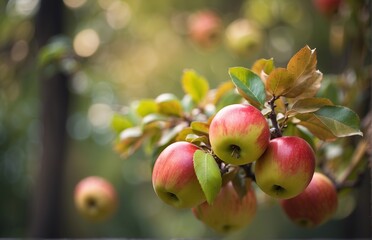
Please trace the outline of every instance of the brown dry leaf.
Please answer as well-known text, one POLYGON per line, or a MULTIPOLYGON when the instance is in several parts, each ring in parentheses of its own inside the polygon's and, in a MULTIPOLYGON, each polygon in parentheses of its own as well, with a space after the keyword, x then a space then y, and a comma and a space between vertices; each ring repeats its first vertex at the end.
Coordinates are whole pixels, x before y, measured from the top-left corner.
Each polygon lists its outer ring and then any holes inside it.
POLYGON ((283 96, 290 98, 301 98, 312 97, 316 94, 319 89, 321 85, 322 77, 322 73, 318 70, 316 70, 317 60, 316 51, 309 48, 309 46, 305 46, 292 57, 287 65, 287 69, 294 77, 294 82, 293 87, 283 96))

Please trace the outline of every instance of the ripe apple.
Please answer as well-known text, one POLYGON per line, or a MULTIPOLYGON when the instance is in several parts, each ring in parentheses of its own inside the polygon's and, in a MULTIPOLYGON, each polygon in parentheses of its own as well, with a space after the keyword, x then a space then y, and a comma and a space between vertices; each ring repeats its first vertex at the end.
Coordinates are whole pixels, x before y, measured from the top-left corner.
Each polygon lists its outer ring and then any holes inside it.
POLYGON ((256 214, 257 204, 255 193, 251 185, 250 180, 247 180, 246 187, 246 194, 242 197, 239 196, 231 181, 230 181, 223 186, 212 205, 205 202, 192 209, 193 214, 201 221, 211 228, 220 233, 226 233, 238 230, 248 225, 256 214))
POLYGON ((260 111, 251 105, 237 104, 233 104, 225 107, 218 111, 214 118, 212 119, 209 130, 209 135, 211 146, 215 154, 224 162, 236 165, 242 165, 255 161, 263 154, 269 143, 270 135, 269 127, 267 121, 260 111))
POLYGON ((166 203, 177 208, 191 208, 201 203, 206 200, 204 192, 202 190, 196 175, 193 164, 193 156, 195 151, 199 149, 196 145, 186 142, 174 142, 166 147, 159 155, 154 165, 152 177, 153 188, 160 199, 166 203))
POLYGON ((250 56, 254 53, 259 50, 261 46, 263 41, 263 37, 262 30, 252 21, 241 18, 243 19, 238 19, 234 21, 229 24, 225 31, 227 47, 232 50, 235 54, 243 56, 250 56))
POLYGON ((190 38, 193 42, 202 47, 208 48, 216 44, 220 38, 222 27, 221 21, 219 16, 214 12, 210 10, 202 10, 204 11, 199 11, 191 15, 188 20, 188 29, 190 38))
POLYGON ((291 198, 301 193, 307 187, 311 180, 315 169, 315 155, 313 150, 307 142, 301 138, 294 136, 286 136, 277 138, 271 140, 267 149, 263 155, 255 162, 255 172, 256 182, 263 192, 273 197, 282 199, 291 198))
POLYGON ((74 199, 75 205, 80 214, 89 220, 96 221, 102 221, 107 219, 112 216, 116 209, 118 204, 117 195, 116 191, 112 184, 103 178, 96 176, 90 176, 83 179, 76 185, 74 195, 74 199))
POLYGON ((343 0, 313 0, 313 4, 314 6, 320 13, 325 15, 328 16, 336 12, 340 5, 342 1, 343 0))
POLYGON ((281 201, 281 205, 287 216, 293 221, 297 224, 304 227, 316 227, 324 223, 331 218, 334 213, 336 212, 338 204, 338 200, 336 188, 329 178, 321 173, 315 172, 313 177, 310 183, 306 189, 299 195, 293 198, 287 199, 281 201))

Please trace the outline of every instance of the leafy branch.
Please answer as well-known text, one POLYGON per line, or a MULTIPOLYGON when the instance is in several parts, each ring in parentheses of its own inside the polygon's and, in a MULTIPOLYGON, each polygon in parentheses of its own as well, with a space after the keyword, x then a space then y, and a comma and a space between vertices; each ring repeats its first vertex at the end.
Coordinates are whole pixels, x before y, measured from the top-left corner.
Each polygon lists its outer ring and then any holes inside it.
MULTIPOLYGON (((250 69, 243 67, 233 67, 228 70, 231 80, 222 84, 215 89, 210 89, 208 81, 192 69, 185 70, 181 78, 182 87, 185 94, 181 99, 170 93, 161 94, 154 99, 144 99, 128 107, 128 111, 124 114, 115 114, 113 121, 113 126, 119 136, 114 147, 126 159, 143 145, 154 156, 171 143, 179 141, 186 141, 198 146, 200 150, 194 157, 196 173, 209 202, 212 202, 224 182, 233 180, 235 187, 243 192, 245 188, 243 182, 247 179, 256 180, 251 164, 236 166, 228 164, 214 154, 210 144, 209 135, 209 125, 215 115, 221 108, 236 103, 251 105, 260 110, 266 118, 271 128, 271 139, 282 137, 284 128, 288 129, 287 125, 292 128, 290 134, 304 138, 311 144, 316 138, 325 142, 339 138, 362 134, 360 130, 360 121, 356 113, 347 107, 334 105, 329 99, 316 97, 322 80, 322 73, 316 69, 316 51, 306 46, 296 53, 289 61, 286 68, 275 68, 273 59, 258 59, 250 69), (278 119, 279 114, 283 115, 284 119, 278 119), (306 128, 306 138, 304 132, 301 128, 306 128)), ((338 188, 342 189, 351 185, 349 179, 365 152, 365 146, 361 142, 347 171, 337 179, 333 177, 338 188)), ((238 154, 234 150, 231 154, 238 154)))

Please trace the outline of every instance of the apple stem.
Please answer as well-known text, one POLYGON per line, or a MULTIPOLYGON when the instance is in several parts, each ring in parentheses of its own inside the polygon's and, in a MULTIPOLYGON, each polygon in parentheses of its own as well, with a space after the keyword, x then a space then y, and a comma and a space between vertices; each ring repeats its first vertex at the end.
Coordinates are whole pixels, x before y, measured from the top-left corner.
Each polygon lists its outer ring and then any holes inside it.
POLYGON ((253 181, 256 182, 255 174, 253 173, 252 168, 252 163, 248 163, 250 164, 242 165, 241 167, 244 171, 247 178, 249 178, 253 181))
POLYGON ((273 130, 271 133, 271 139, 278 138, 278 137, 282 137, 282 131, 280 127, 279 126, 277 119, 277 115, 275 111, 275 106, 276 108, 275 101, 280 97, 276 97, 275 94, 268 102, 269 105, 271 109, 271 111, 269 115, 269 118, 272 124, 274 129, 273 130))

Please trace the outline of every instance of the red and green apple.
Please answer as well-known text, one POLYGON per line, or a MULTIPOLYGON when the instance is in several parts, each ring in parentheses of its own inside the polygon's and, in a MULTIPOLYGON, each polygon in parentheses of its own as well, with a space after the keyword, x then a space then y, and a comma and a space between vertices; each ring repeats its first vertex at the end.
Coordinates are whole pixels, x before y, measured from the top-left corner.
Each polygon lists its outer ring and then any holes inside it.
POLYGON ((336 189, 332 181, 328 177, 321 173, 315 172, 313 177, 310 183, 307 187, 302 193, 297 196, 293 198, 287 199, 281 201, 281 205, 283 209, 286 214, 292 221, 301 226, 306 227, 316 227, 324 223, 330 219, 337 210, 338 202, 338 198, 336 189))
POLYGON ((264 152, 269 144, 270 132, 267 120, 258 109, 250 105, 240 104, 233 104, 225 107, 218 111, 214 118, 212 119, 209 130, 209 136, 212 149, 219 158, 226 163, 237 165, 242 165, 256 161, 264 152))
POLYGON ((171 144, 162 151, 155 162, 152 175, 152 181, 153 187, 156 193, 161 200, 170 205, 177 208, 191 208, 205 201, 206 200, 205 195, 201 188, 194 169, 193 158, 194 152, 200 148, 195 145, 188 142, 180 141, 171 144))
POLYGON ((312 148, 304 139, 294 136, 285 136, 283 137, 275 138, 271 140, 268 147, 265 152, 255 163, 255 175, 257 184, 263 192, 273 197, 282 199, 291 198, 301 193, 309 184, 313 176, 315 168, 315 154, 312 148))
POLYGON ((215 200, 211 205, 205 202, 192 209, 193 213, 198 219, 211 228, 220 233, 227 233, 239 230, 247 226, 252 220, 256 214, 257 204, 255 193, 250 180, 246 180, 246 193, 244 196, 240 196, 233 185, 231 181, 225 184, 221 189, 215 200))
POLYGON ((117 208, 118 203, 117 194, 115 189, 112 184, 105 179, 101 177, 95 176, 90 176, 83 179, 76 185, 74 195, 74 199, 75 205, 79 213, 87 219, 94 221, 101 221, 106 220, 111 217, 117 208))

